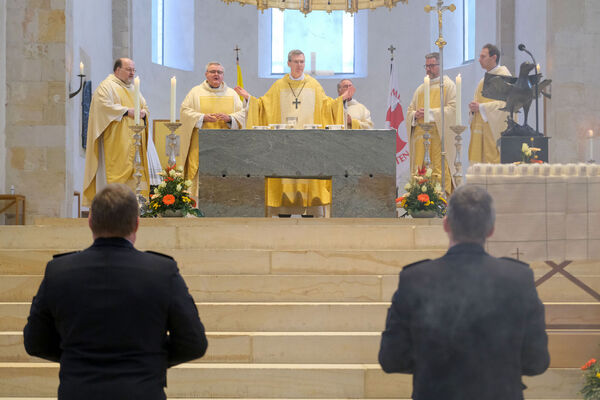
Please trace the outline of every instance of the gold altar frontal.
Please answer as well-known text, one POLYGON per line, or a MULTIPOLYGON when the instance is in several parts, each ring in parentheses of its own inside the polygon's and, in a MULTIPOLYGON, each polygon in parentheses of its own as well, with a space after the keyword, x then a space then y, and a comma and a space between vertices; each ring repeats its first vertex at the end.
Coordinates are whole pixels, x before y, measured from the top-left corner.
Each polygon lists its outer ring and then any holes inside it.
POLYGON ((332 182, 331 178, 295 178, 265 177, 265 215, 268 216, 283 211, 273 212, 273 208, 283 209, 287 212, 294 213, 298 212, 312 214, 309 208, 328 206, 332 203, 332 182))

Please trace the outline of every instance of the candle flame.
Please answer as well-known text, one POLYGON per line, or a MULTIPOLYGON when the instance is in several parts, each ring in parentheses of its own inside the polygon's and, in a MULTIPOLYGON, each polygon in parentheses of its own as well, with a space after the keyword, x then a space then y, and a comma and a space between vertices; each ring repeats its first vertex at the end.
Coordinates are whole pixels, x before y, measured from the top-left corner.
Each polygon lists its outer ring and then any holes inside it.
POLYGON ((594 131, 590 129, 589 131, 588 129, 588 135, 589 137, 593 137, 594 135, 594 131))

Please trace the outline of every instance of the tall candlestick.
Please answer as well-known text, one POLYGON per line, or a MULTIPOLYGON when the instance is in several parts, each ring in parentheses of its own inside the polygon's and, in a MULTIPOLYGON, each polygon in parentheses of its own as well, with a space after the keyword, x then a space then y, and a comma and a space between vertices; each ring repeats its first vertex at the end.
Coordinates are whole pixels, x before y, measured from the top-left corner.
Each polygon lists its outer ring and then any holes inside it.
POLYGON ((176 115, 175 101, 176 95, 176 78, 174 75, 171 79, 171 90, 170 111, 170 121, 171 123, 175 123, 176 119, 175 115, 176 115))
POLYGON ((140 81, 139 77, 135 77, 134 82, 134 121, 135 125, 140 125, 140 81))
POLYGON ((593 142, 594 138, 594 134, 593 130, 588 130, 588 140, 589 146, 588 144, 589 152, 589 156, 588 160, 590 161, 594 160, 593 142))
POLYGON ((462 123, 462 116, 461 97, 462 79, 460 74, 458 74, 456 78, 456 125, 461 127, 462 123))
POLYGON ((429 124, 430 120, 430 78, 427 76, 425 76, 424 81, 424 122, 429 124))
POLYGON ((83 62, 80 62, 80 75, 84 75, 84 66, 83 62))

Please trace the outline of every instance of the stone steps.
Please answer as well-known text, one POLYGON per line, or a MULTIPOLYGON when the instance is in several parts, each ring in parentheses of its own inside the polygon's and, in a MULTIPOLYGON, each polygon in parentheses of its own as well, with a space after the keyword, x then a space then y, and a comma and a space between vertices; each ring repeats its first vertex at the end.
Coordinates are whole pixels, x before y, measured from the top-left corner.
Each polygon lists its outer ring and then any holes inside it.
MULTIPOLYGON (((375 364, 235 364, 227 363, 215 364, 189 363, 168 370, 168 397, 235 398, 277 398, 368 399, 409 398, 411 394, 411 376, 403 374, 386 374, 375 364)), ((17 393, 21 396, 48 397, 55 395, 58 382, 58 363, 0 363, 0 396, 10 397, 17 393)), ((533 377, 524 377, 523 381, 529 388, 525 391, 527 399, 574 398, 581 385, 581 371, 576 368, 554 368, 539 376, 533 377)))
MULTIPOLYGON (((185 279, 192 295, 197 302, 248 302, 283 301, 318 302, 339 301, 344 302, 389 301, 398 285, 398 275, 272 275, 237 275, 185 275, 185 279)), ((42 279, 42 275, 0 275, 0 302, 30 302, 37 290, 42 279)), ((579 302, 594 301, 593 297, 562 275, 555 275, 538 288, 540 298, 546 302, 579 302)), ((600 276, 579 276, 580 281, 600 293, 600 276)))
MULTIPOLYGON (((301 332, 328 332, 332 331, 359 332, 380 332, 384 327, 389 302, 203 302, 197 304, 199 314, 207 330, 225 332, 253 331, 260 332, 278 331, 301 332)), ((552 329, 600 329, 600 302, 547 302, 545 306, 547 328, 552 329)), ((30 306, 29 302, 1 302, 0 307, 0 331, 12 331, 21 330, 25 325, 30 306)))
MULTIPOLYGON (((215 332, 207 332, 209 347, 206 355, 201 359, 193 362, 210 363, 285 363, 304 364, 329 363, 333 360, 339 364, 376 364, 380 341, 380 332, 231 332, 227 333, 215 332)), ((600 330, 549 330, 549 347, 552 355, 550 368, 578 368, 592 355, 596 353, 600 342, 600 330)), ((0 362, 43 362, 38 358, 29 356, 24 350, 22 332, 0 332, 0 362)))

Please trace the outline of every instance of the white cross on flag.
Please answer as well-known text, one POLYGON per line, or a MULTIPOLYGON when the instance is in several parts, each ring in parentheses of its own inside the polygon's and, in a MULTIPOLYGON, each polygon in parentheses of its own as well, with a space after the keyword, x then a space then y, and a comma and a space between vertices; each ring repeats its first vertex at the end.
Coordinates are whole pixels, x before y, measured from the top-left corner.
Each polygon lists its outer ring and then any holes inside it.
POLYGON ((396 75, 394 61, 392 61, 390 75, 389 93, 387 106, 386 123, 386 128, 396 129, 396 187, 403 187, 410 177, 410 171, 409 150, 407 134, 402 107, 400 103, 400 97, 398 81, 396 75))

